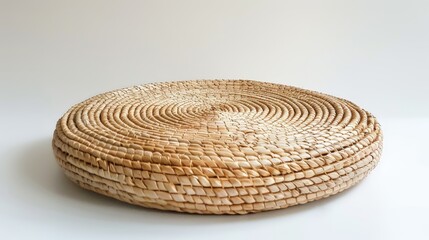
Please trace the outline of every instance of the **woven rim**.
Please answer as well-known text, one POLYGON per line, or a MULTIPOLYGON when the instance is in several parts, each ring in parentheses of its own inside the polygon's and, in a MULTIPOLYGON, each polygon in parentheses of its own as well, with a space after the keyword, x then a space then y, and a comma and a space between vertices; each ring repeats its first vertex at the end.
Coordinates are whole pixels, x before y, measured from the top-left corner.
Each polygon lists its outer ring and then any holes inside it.
POLYGON ((58 162, 68 177, 82 187, 133 204, 160 209, 203 214, 241 214, 283 208, 327 197, 348 188, 361 180, 377 165, 382 149, 382 135, 379 124, 371 114, 346 100, 311 91, 283 85, 245 80, 198 80, 151 84, 122 89, 98 95, 74 106, 58 121, 53 139, 53 149, 58 162))

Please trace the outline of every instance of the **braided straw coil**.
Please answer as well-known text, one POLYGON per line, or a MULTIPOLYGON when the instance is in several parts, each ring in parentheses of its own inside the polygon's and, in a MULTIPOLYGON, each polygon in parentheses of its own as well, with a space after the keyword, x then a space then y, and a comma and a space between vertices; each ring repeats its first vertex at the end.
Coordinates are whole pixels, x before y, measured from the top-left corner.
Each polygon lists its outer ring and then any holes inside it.
POLYGON ((379 124, 371 114, 346 100, 315 92, 283 85, 245 80, 198 80, 151 84, 122 89, 98 95, 74 106, 58 121, 53 139, 53 148, 57 161, 70 179, 84 188, 133 204, 159 209, 202 214, 242 214, 283 208, 327 197, 347 189, 364 178, 377 165, 382 149, 382 135, 379 124))

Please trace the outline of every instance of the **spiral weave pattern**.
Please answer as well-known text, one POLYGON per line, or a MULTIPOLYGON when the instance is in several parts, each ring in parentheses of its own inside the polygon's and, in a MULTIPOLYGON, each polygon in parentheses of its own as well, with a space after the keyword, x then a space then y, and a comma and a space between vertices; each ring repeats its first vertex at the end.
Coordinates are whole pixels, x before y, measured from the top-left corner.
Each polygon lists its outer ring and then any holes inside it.
POLYGON ((364 178, 377 165, 382 149, 382 135, 379 124, 371 114, 346 100, 315 92, 277 84, 245 80, 200 80, 149 84, 114 91, 95 96, 73 107, 58 121, 53 139, 53 148, 57 161, 69 178, 84 188, 130 203, 152 208, 202 214, 242 214, 283 208, 327 197, 350 187, 364 178))

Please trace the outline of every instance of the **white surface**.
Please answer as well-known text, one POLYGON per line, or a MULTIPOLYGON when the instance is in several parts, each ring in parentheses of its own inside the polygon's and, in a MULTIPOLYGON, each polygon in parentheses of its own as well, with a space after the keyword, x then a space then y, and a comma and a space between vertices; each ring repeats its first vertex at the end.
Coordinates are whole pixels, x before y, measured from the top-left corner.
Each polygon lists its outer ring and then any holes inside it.
POLYGON ((428 86, 429 46, 429 2, 425 1, 80 1, 0 1, 0 239, 213 239, 270 239, 274 238, 311 239, 427 239, 429 210, 427 145, 429 133, 428 86), (50 140, 56 121, 70 106, 95 94, 121 87, 151 82, 204 78, 232 78, 255 79, 292 85, 320 91, 349 99, 370 111, 379 118, 385 135, 384 150, 380 164, 361 184, 334 197, 308 204, 287 209, 243 216, 202 216, 155 211, 132 206, 80 189, 65 178, 56 164, 51 151, 50 140))

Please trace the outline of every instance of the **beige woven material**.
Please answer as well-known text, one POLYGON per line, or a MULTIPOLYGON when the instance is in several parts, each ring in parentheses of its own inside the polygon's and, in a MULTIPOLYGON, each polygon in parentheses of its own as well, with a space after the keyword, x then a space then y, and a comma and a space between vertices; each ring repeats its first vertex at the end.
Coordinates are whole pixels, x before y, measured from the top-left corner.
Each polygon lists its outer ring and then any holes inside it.
POLYGON ((243 80, 198 80, 143 85, 114 91, 96 96, 72 107, 58 122, 53 140, 54 153, 58 162, 68 177, 82 187, 126 202, 151 208, 203 214, 242 214, 283 208, 327 197, 347 189, 364 178, 377 164, 382 150, 382 135, 379 124, 371 114, 348 101, 319 93, 277 84, 243 80))

